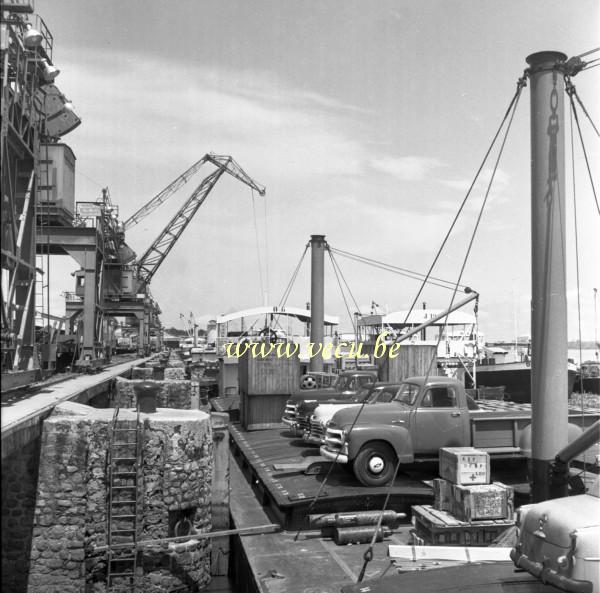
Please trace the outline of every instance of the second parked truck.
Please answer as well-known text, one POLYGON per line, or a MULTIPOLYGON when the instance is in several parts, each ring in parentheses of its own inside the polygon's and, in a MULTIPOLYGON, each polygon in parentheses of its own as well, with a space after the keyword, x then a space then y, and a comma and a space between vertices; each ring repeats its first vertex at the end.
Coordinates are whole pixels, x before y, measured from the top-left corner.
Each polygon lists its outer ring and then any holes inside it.
MULTIPOLYGON (((436 460, 441 447, 475 447, 489 453, 491 457, 510 457, 529 456, 531 449, 531 405, 497 401, 475 401, 467 395, 462 384, 452 378, 434 377, 416 377, 405 379, 393 400, 389 403, 339 410, 328 423, 324 443, 320 450, 322 456, 337 463, 350 464, 357 479, 365 486, 381 486, 391 482, 397 463, 410 464, 420 460, 436 460)), ((569 441, 578 436, 582 429, 590 425, 600 417, 599 410, 583 410, 579 408, 569 408, 569 441)))

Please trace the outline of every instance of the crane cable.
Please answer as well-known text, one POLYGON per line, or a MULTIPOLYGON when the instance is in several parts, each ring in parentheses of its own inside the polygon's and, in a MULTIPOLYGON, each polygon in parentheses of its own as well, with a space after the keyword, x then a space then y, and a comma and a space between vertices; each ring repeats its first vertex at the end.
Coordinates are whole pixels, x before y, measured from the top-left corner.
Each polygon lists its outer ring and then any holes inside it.
POLYGON ((259 277, 261 292, 261 302, 264 298, 264 289, 262 269, 262 261, 259 241, 259 237, 256 214, 255 203, 254 189, 252 187, 251 189, 253 218, 256 244, 258 264, 259 273, 259 277))
MULTIPOLYGON (((336 248, 332 248, 334 253, 361 263, 413 279, 420 280, 427 277, 423 274, 412 271, 390 264, 355 254, 342 250, 336 248)), ((431 276, 428 277, 428 283, 439 287, 452 290, 455 283, 431 276)), ((460 285, 460 289, 464 289, 468 287, 460 285)))
MULTIPOLYGON (((565 89, 569 97, 571 108, 571 112, 576 124, 580 141, 582 148, 585 160, 591 187, 598 213, 600 214, 600 208, 596 191, 594 184, 588 157, 577 112, 575 104, 573 100, 573 96, 576 95, 576 90, 574 85, 570 81, 570 77, 565 77, 565 89)), ((592 121, 592 125, 597 134, 599 133, 592 121)))
MULTIPOLYGON (((518 80, 516 93, 511 101, 508 109, 479 169, 475 178, 479 175, 504 124, 508 120, 507 125, 487 188, 467 250, 465 254, 453 294, 448 308, 452 307, 457 293, 459 284, 465 269, 490 192, 491 188, 508 136, 522 90, 527 83, 524 76, 518 80)), ((363 557, 364 561, 362 568, 356 582, 362 582, 368 564, 374 557, 373 549, 382 523, 383 518, 401 462, 399 458, 396 464, 393 476, 388 487, 385 501, 374 530, 372 539, 363 557)), ((449 232, 444 240, 445 243, 474 185, 474 180, 452 224, 449 232)), ((432 357, 425 378, 424 387, 431 373, 435 357, 432 357)), ((436 353, 443 333, 441 329, 437 337, 436 353)), ((438 251, 430 271, 442 252, 438 251)), ((444 330, 445 332, 449 317, 445 317, 444 330)), ((411 312, 416 302, 416 298, 411 307, 411 312)))

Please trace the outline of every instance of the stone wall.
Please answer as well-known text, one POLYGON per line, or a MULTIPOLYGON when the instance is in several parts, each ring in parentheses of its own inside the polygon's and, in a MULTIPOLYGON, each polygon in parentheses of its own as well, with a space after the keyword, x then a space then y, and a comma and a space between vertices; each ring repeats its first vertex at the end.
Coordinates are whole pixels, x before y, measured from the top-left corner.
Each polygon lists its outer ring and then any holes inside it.
POLYGON ((27 587, 27 576, 29 569, 29 557, 34 519, 35 499, 39 465, 40 439, 37 438, 3 459, 1 476, 2 518, 1 540, 2 544, 2 579, 1 592, 6 593, 23 593, 27 587))
MULTIPOLYGON (((37 498, 31 555, 29 593, 44 593, 55 590, 65 593, 87 591, 101 593, 106 592, 107 551, 95 549, 107 545, 108 455, 109 431, 114 409, 101 410, 80 404, 60 404, 44 424, 37 498)), ((155 414, 143 414, 141 486, 138 508, 138 541, 175 536, 175 528, 189 527, 194 534, 211 530, 211 488, 213 468, 213 437, 209 415, 199 411, 160 409, 155 414)), ((162 593, 176 587, 188 586, 192 591, 210 582, 210 539, 199 539, 176 545, 157 544, 143 548, 138 555, 137 588, 148 593, 162 593)), ((119 411, 119 420, 135 427, 135 411, 124 409, 119 411)), ((113 490, 113 497, 131 496, 131 490, 113 490)), ((123 504, 119 513, 130 514, 135 510, 123 504)), ((120 541, 113 534, 113 543, 120 541)))
MULTIPOLYGON (((157 386, 157 407, 183 409, 187 410, 191 409, 192 392, 191 388, 191 384, 189 380, 165 380, 163 381, 151 381, 157 386)), ((134 387, 138 384, 142 383, 142 380, 129 380, 121 378, 117 378, 115 386, 115 404, 125 408, 133 408, 137 407, 137 399, 134 387)))

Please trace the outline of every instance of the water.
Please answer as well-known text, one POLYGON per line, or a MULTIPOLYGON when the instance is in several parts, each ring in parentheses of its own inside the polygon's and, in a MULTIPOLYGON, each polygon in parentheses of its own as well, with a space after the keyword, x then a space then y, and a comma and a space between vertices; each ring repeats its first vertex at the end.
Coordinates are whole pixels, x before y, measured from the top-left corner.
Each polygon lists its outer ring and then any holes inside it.
POLYGON ((574 360, 576 364, 579 364, 583 361, 593 360, 597 360, 596 354, 597 350, 594 349, 584 348, 581 351, 581 358, 580 355, 580 350, 577 348, 568 348, 568 358, 574 360))

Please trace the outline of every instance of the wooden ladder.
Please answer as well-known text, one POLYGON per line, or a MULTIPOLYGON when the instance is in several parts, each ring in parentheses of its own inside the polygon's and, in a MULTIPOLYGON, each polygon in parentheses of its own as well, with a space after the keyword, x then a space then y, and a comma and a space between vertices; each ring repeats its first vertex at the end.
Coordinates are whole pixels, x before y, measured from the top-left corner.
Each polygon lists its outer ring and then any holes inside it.
POLYGON ((136 591, 137 550, 139 510, 142 487, 141 458, 142 430, 138 408, 135 421, 119 419, 119 409, 117 405, 113 417, 110 432, 110 441, 108 454, 109 484, 107 542, 108 548, 107 571, 107 593, 114 585, 120 591, 136 591))

